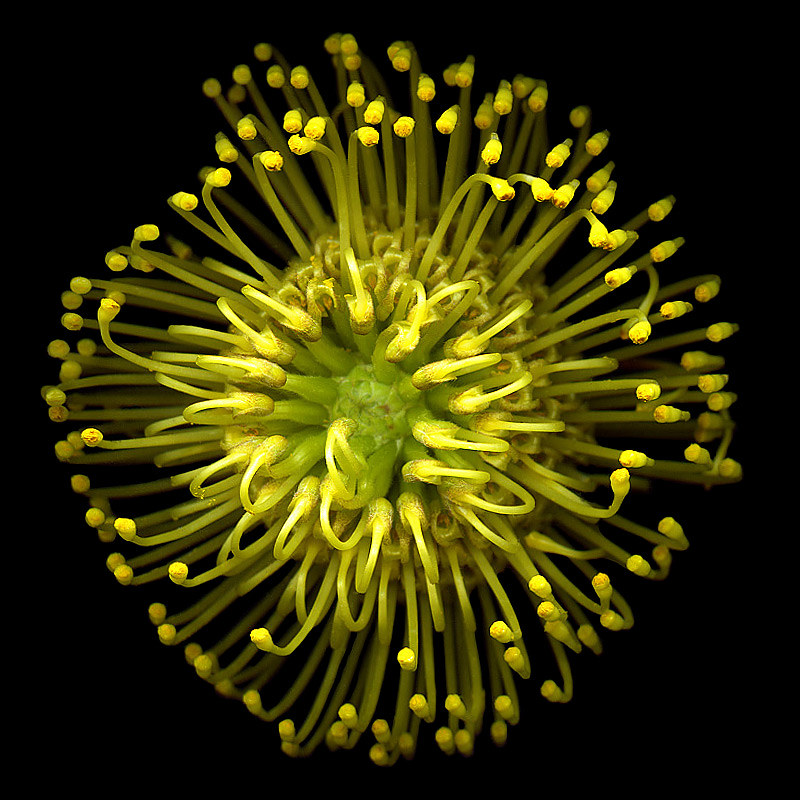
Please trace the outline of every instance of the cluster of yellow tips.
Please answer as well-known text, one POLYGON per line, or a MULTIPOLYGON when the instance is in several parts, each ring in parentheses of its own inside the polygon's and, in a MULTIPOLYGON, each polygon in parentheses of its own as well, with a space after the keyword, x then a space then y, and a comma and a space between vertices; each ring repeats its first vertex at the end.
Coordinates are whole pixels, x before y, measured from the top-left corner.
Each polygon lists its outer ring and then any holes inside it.
POLYGON ((474 59, 448 67, 443 82, 424 72, 412 44, 398 41, 387 50, 392 68, 409 76, 409 99, 395 106, 382 75, 350 35, 326 41, 340 93, 328 106, 307 68, 291 65, 269 44, 255 47, 260 74, 238 65, 227 93, 215 79, 203 85, 230 126, 216 137, 216 164, 201 171, 198 193, 178 191, 168 203, 199 236, 189 244, 162 234, 152 223, 136 227, 130 244, 107 254, 108 278, 74 278, 64 297, 63 325, 81 337, 74 346, 56 339, 50 353, 61 362, 60 382, 43 390, 52 419, 77 427, 55 446, 60 459, 82 469, 72 485, 91 502, 85 519, 104 541, 124 540, 107 561, 119 583, 137 585, 165 579, 188 589, 189 604, 176 609, 155 602, 149 612, 163 643, 182 646, 198 674, 264 720, 275 721, 284 752, 305 755, 323 741, 331 748, 351 748, 367 734, 373 761, 383 765, 414 752, 420 727, 429 726, 442 751, 469 754, 483 726, 500 745, 521 715, 514 679, 550 671, 531 661, 530 643, 549 642, 557 671, 540 685, 544 698, 566 702, 574 693, 567 651, 601 650, 599 631, 629 629, 633 613, 613 582, 620 573, 661 580, 670 568, 671 552, 689 546, 680 523, 656 508, 636 522, 621 513, 626 494, 662 479, 708 486, 738 480, 742 469, 727 454, 733 428, 729 408, 735 399, 715 344, 737 331, 731 322, 690 323, 721 287, 715 274, 664 282, 682 238, 639 244, 639 229, 655 226, 670 213, 675 198, 658 199, 634 218, 609 225, 617 189, 605 130, 594 131, 588 107, 572 110, 569 135, 554 144, 547 139, 547 83, 521 75, 473 98, 474 59), (209 623, 227 620, 221 639, 200 644, 209 623), (578 258, 565 264, 559 252, 567 241, 580 244, 578 258), (240 187, 257 199, 248 206, 232 192, 240 187))

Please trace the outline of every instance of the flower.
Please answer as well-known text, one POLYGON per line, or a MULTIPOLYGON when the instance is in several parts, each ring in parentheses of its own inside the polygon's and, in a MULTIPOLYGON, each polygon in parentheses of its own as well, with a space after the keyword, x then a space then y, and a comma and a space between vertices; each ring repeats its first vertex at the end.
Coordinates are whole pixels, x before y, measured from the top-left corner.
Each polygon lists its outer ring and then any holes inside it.
POLYGON ((736 399, 715 344, 737 332, 733 322, 691 323, 721 287, 715 275, 664 282, 683 238, 638 240, 671 213, 674 197, 659 199, 631 220, 613 223, 616 194, 607 130, 594 131, 588 107, 572 110, 569 136, 549 145, 545 120, 547 84, 527 77, 504 80, 471 111, 475 65, 471 58, 444 71, 444 85, 425 72, 411 43, 397 41, 387 51, 393 70, 409 75, 410 102, 391 101, 380 72, 351 35, 326 40, 341 95, 327 105, 310 72, 263 43, 255 48, 267 87, 245 66, 236 67, 229 92, 212 79, 203 86, 230 126, 215 141, 216 166, 203 170, 200 189, 173 193, 168 204, 188 225, 185 243, 146 223, 105 258, 111 277, 72 279, 61 322, 79 341, 50 343, 50 354, 62 361, 59 383, 43 390, 52 420, 77 427, 55 446, 58 458, 80 469, 71 484, 90 501, 85 520, 105 542, 122 541, 107 563, 119 583, 175 585, 189 601, 149 606, 161 642, 182 646, 196 673, 276 727, 286 754, 306 754, 321 744, 348 749, 367 734, 372 759, 381 765, 412 754, 424 722, 444 752, 470 753, 483 726, 499 744, 521 717, 515 680, 536 674, 529 652, 541 636, 553 650, 556 669, 540 683, 543 697, 561 703, 573 696, 568 651, 601 650, 600 632, 630 628, 633 613, 617 587, 627 574, 657 581, 668 574, 672 553, 689 545, 681 524, 669 512, 627 517, 626 496, 664 479, 708 486, 738 480, 742 468, 728 456, 733 430, 729 408, 736 399))

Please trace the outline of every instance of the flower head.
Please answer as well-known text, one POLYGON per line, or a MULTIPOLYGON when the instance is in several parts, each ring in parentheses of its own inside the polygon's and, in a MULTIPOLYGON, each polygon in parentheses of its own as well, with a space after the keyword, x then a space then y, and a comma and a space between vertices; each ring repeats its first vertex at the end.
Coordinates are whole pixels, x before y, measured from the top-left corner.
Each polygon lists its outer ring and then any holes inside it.
POLYGON ((684 240, 651 234, 673 210, 674 197, 658 199, 630 220, 614 220, 616 192, 608 131, 593 129, 590 109, 578 106, 555 145, 546 130, 547 83, 538 79, 501 80, 484 98, 474 98, 475 63, 471 58, 446 69, 443 82, 426 73, 411 42, 394 42, 387 51, 391 69, 409 75, 409 100, 392 100, 380 71, 350 35, 326 40, 340 95, 326 101, 307 67, 293 66, 271 45, 254 48, 266 86, 245 66, 236 67, 229 92, 213 79, 203 87, 227 121, 198 187, 179 190, 168 201, 194 239, 188 244, 147 223, 135 228, 130 243, 106 255, 107 277, 72 279, 61 322, 79 341, 53 341, 49 352, 62 363, 59 382, 43 390, 53 420, 74 428, 56 447, 58 458, 79 468, 72 487, 90 500, 86 520, 106 542, 121 540, 107 565, 121 584, 171 583, 188 592, 185 606, 150 605, 150 616, 163 643, 183 646, 198 675, 276 726, 285 753, 304 755, 320 744, 350 749, 364 735, 371 737, 370 757, 381 765, 412 754, 426 724, 444 752, 470 753, 483 726, 498 744, 521 716, 514 681, 536 675, 546 700, 565 703, 573 695, 568 651, 601 650, 601 632, 629 629, 633 613, 616 586, 618 574, 658 580, 668 575, 672 552, 689 546, 676 509, 627 517, 626 497, 663 479, 707 486, 738 480, 742 469, 729 455, 734 394, 715 344, 737 332, 735 324, 714 319, 691 323, 720 290, 715 274, 669 282, 669 258, 678 257, 684 240), (556 668, 552 676, 532 667, 529 648, 537 635, 549 642, 556 668))

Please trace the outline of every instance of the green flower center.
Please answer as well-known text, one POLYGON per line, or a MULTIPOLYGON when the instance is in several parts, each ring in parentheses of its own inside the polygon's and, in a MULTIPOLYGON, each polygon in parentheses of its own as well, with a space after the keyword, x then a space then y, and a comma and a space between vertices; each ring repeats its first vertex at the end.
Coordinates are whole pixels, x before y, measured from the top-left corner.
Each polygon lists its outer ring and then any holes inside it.
POLYGON ((331 409, 331 419, 350 418, 358 423, 357 435, 353 438, 359 442, 363 455, 369 456, 380 447, 393 440, 401 441, 412 431, 406 416, 409 409, 418 404, 405 398, 397 384, 386 384, 376 379, 372 365, 359 364, 345 376, 336 380, 339 386, 337 399, 331 409))

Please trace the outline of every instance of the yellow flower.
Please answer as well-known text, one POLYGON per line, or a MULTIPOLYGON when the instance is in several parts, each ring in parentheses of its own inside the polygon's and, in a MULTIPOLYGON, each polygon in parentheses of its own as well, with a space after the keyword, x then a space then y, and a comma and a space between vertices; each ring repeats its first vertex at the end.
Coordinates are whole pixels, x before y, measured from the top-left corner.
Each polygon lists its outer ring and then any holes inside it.
POLYGON ((75 277, 64 295, 63 325, 77 340, 51 342, 50 354, 62 363, 58 382, 42 390, 51 418, 71 430, 56 446, 57 457, 79 469, 71 485, 90 502, 85 521, 106 542, 119 542, 107 565, 121 584, 171 583, 187 591, 184 606, 153 602, 149 615, 163 643, 183 646, 198 675, 275 727, 285 753, 307 754, 320 744, 349 749, 366 736, 371 759, 381 765, 412 755, 425 727, 444 752, 470 754, 483 727, 499 745, 521 717, 515 681, 535 676, 547 701, 566 702, 573 694, 568 652, 601 651, 601 635, 630 628, 633 612, 617 588, 617 575, 659 580, 668 575, 672 552, 689 546, 677 509, 646 508, 643 518, 626 516, 626 496, 663 480, 710 486, 739 480, 742 468, 729 456, 735 384, 714 346, 736 333, 737 325, 701 313, 719 292, 719 278, 706 274, 670 282, 668 258, 680 258, 683 239, 651 233, 671 212, 676 198, 657 199, 631 220, 613 218, 625 185, 613 181, 609 131, 593 129, 590 109, 578 106, 552 140, 546 134, 547 83, 535 78, 502 79, 484 99, 472 97, 476 65, 471 58, 446 70, 442 81, 426 72, 410 41, 388 47, 389 68, 408 75, 410 101, 389 98, 377 68, 351 35, 326 39, 341 96, 325 99, 307 67, 292 67, 272 45, 254 49, 263 83, 248 66, 237 66, 229 92, 213 79, 203 85, 229 125, 212 150, 221 164, 203 171, 201 185, 175 191, 168 204, 186 224, 184 242, 150 224, 136 226, 130 243, 106 255, 107 278, 75 277), (531 662, 529 646, 543 636, 554 653, 555 672, 531 662))

